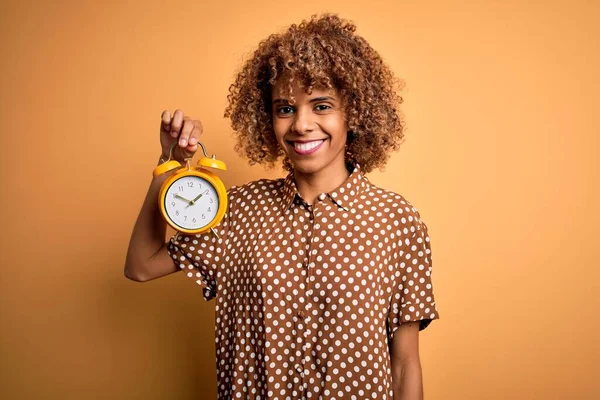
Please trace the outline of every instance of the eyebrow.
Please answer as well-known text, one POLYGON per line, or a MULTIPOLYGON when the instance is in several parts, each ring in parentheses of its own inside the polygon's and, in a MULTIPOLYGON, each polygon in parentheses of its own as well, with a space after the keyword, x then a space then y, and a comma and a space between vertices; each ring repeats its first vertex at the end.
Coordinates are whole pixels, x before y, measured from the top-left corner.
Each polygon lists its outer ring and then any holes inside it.
MULTIPOLYGON (((335 101, 335 98, 330 96, 320 96, 322 97, 317 97, 310 100, 309 102, 311 103, 330 100, 328 101, 335 101)), ((285 104, 289 104, 289 102, 287 99, 283 99, 279 98, 272 101, 272 104, 280 103, 285 104)))

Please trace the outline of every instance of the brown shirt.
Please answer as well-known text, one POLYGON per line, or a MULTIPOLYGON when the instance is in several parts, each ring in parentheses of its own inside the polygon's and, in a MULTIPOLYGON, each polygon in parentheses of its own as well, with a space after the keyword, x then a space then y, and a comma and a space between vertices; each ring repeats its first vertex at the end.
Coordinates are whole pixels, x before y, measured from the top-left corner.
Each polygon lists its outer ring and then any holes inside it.
POLYGON ((205 300, 216 298, 216 320, 215 333, 219 398, 268 399, 393 399, 389 345, 394 333, 402 322, 420 321, 421 330, 438 317, 431 282, 431 252, 427 228, 416 209, 400 195, 377 187, 370 183, 357 166, 345 183, 332 192, 319 195, 314 205, 307 204, 298 193, 291 173, 286 179, 255 181, 229 190, 229 210, 218 228, 219 240, 213 234, 173 236, 168 247, 169 253, 187 275, 202 286, 205 300))

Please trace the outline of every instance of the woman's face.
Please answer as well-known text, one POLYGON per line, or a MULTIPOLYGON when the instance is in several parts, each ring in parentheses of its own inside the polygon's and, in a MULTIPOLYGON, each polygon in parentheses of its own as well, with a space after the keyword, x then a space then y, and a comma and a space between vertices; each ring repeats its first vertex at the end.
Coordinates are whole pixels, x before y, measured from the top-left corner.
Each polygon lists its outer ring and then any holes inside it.
POLYGON ((281 80, 272 88, 272 104, 273 126, 275 135, 279 144, 291 162, 296 171, 306 174, 312 174, 325 171, 330 169, 334 171, 345 167, 345 148, 347 136, 347 126, 340 98, 336 90, 320 89, 314 89, 310 95, 297 85, 293 87, 294 105, 291 104, 287 94, 287 81, 281 80))

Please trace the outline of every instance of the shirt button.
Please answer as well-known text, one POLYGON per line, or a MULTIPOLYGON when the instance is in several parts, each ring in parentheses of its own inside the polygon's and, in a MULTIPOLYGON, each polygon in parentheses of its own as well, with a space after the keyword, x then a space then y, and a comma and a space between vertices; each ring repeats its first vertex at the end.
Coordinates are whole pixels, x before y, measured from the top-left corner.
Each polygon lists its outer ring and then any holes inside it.
POLYGON ((298 312, 298 316, 301 318, 304 318, 304 312, 303 310, 299 310, 298 312))
POLYGON ((301 365, 297 364, 295 366, 296 371, 302 374, 303 376, 304 372, 304 368, 301 365))

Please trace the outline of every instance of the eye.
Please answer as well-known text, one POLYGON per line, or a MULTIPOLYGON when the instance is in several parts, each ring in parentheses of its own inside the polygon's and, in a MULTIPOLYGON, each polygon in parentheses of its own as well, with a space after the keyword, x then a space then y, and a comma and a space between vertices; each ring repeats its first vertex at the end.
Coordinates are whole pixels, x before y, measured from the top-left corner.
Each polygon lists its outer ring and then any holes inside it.
POLYGON ((281 106, 283 107, 278 107, 276 110, 278 115, 284 115, 289 114, 293 112, 293 108, 289 106, 281 106))
POLYGON ((332 109, 330 108, 332 107, 326 104, 320 104, 314 107, 318 111, 324 111, 328 109, 332 109))

